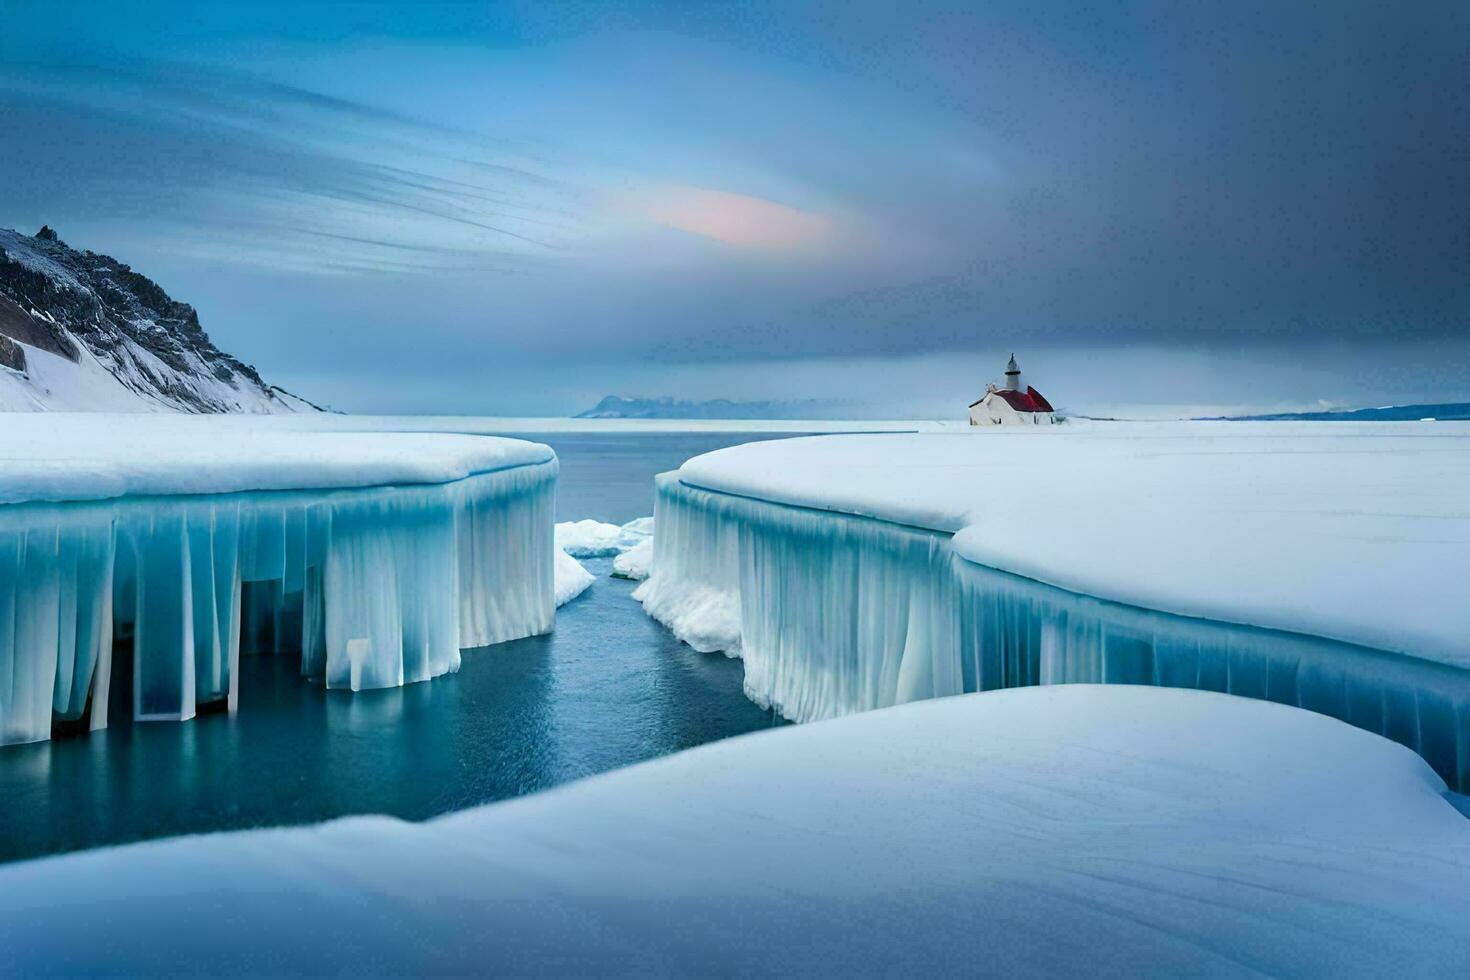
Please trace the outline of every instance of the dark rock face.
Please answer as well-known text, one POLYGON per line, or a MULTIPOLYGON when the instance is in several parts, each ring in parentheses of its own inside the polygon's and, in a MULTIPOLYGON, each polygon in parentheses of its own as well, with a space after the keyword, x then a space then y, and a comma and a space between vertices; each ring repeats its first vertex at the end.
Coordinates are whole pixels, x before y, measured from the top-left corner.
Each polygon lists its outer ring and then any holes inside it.
POLYGON ((48 225, 31 238, 9 230, 0 230, 0 336, 25 360, 15 340, 78 362, 84 349, 123 385, 145 399, 190 412, 289 411, 310 408, 290 395, 265 385, 255 370, 216 348, 202 329, 194 308, 171 298, 159 285, 109 256, 69 248, 48 225))
POLYGON ((0 292, 0 336, 45 350, 76 362, 78 354, 77 347, 61 328, 47 321, 38 321, 6 295, 0 292))
POLYGON ((6 367, 16 371, 24 372, 26 368, 26 363, 23 350, 20 345, 6 336, 0 334, 0 366, 6 367))

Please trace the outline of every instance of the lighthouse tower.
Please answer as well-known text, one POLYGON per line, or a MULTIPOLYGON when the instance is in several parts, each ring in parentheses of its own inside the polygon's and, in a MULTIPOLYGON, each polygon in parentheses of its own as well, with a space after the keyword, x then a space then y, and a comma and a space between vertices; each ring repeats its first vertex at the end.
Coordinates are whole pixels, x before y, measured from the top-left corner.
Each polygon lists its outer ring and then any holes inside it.
POLYGON ((1021 388, 1021 372, 1012 353, 1005 369, 1003 386, 999 388, 989 384, 983 397, 969 406, 971 425, 1044 425, 1054 422, 1053 408, 1041 394, 1032 387, 1021 388))
POLYGON ((1020 380, 1021 373, 1012 352, 1004 373, 1005 380, 1001 390, 1014 391, 1021 391, 1020 380))

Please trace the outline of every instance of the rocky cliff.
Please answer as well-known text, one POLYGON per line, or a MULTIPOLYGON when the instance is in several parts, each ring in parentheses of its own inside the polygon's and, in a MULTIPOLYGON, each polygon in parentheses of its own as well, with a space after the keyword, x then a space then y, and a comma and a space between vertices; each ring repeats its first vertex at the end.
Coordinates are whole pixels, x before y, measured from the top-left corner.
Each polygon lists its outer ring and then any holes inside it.
POLYGON ((0 410, 86 410, 278 413, 315 410, 308 402, 264 382, 252 367, 219 350, 206 335, 193 308, 170 297, 159 285, 109 256, 70 248, 45 226, 34 237, 0 229, 0 410))

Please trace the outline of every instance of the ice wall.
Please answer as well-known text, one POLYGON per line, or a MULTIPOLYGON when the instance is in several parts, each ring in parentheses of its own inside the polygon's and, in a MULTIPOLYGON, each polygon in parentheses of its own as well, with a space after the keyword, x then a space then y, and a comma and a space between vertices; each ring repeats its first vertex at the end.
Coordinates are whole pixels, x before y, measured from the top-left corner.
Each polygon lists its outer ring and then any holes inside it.
POLYGON ((1454 788, 1470 788, 1470 672, 1452 666, 1311 636, 1160 613, 1085 596, 969 562, 954 552, 950 535, 863 517, 797 507, 690 487, 671 472, 657 478, 654 574, 635 593, 649 612, 700 651, 721 650, 744 658, 746 694, 796 721, 817 720, 930 697, 1026 685, 1083 682, 1147 684, 1228 692, 1308 708, 1394 739, 1418 751, 1454 788))
POLYGON ((242 632, 246 649, 300 649, 304 675, 320 677, 328 687, 358 690, 420 681, 459 669, 460 650, 549 631, 554 614, 551 505, 558 463, 553 459, 436 484, 161 496, 126 496, 108 500, 0 506, 0 744, 48 739, 54 719, 98 728, 106 725, 114 631, 131 637, 134 718, 187 720, 206 702, 235 707, 242 632))

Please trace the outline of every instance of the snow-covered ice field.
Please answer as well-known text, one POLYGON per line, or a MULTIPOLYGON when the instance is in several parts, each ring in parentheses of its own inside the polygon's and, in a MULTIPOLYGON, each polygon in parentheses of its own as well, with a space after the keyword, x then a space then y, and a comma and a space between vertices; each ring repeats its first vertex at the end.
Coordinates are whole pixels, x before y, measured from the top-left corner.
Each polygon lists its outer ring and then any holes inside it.
POLYGON ((910 973, 1034 975, 1085 970, 1092 975, 1460 975, 1470 968, 1470 824, 1442 798, 1443 782, 1408 749, 1311 712, 1212 693, 1117 686, 1029 688, 933 701, 723 741, 551 791, 418 824, 362 817, 301 829, 212 835, 110 849, 0 868, 0 971, 34 973, 300 972, 644 975, 910 973))
POLYGON ((646 608, 698 648, 741 655, 749 696, 810 724, 717 743, 539 794, 419 823, 364 816, 304 828, 179 838, 0 867, 0 973, 328 972, 681 973, 829 972, 1166 973, 1460 974, 1470 968, 1470 823, 1446 800, 1446 782, 1470 783, 1470 623, 1461 590, 1470 577, 1470 425, 1076 424, 1015 434, 987 430, 828 436, 750 444, 699 456, 657 482, 656 521, 551 523, 556 456, 538 443, 490 437, 498 421, 21 416, 0 435, 0 721, 7 741, 46 737, 54 717, 104 725, 112 624, 134 633, 136 716, 186 718, 205 701, 231 701, 241 635, 303 647, 303 668, 342 688, 404 683, 457 668, 460 648, 549 629, 553 610, 593 581, 569 553, 602 556, 637 578, 646 608))
POLYGON ((419 681, 457 669, 461 650, 550 630, 555 602, 551 505, 558 461, 546 445, 483 436, 285 430, 242 417, 7 415, 0 441, 0 743, 47 739, 55 719, 105 726, 114 625, 133 636, 133 714, 140 719, 188 719, 206 702, 234 703, 242 617, 271 633, 269 643, 302 651, 303 673, 321 677, 328 686, 356 690, 419 681))
POLYGON ((798 720, 823 718, 920 698, 1044 681, 1126 681, 1229 690, 1309 706, 1403 741, 1424 753, 1457 786, 1470 777, 1470 424, 1188 423, 1072 423, 1038 430, 836 436, 755 443, 706 454, 660 479, 654 573, 638 593, 649 611, 697 648, 743 655, 748 694, 798 720))
POLYGON ((797 506, 867 516, 898 524, 956 533, 955 551, 974 562, 1089 595, 1173 613, 1308 633, 1470 666, 1470 423, 1070 423, 1050 429, 904 436, 853 436, 751 443, 693 459, 678 472, 686 485, 797 506))

